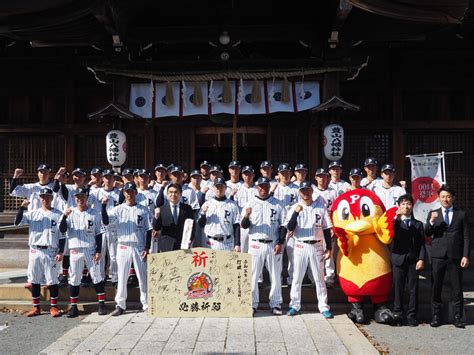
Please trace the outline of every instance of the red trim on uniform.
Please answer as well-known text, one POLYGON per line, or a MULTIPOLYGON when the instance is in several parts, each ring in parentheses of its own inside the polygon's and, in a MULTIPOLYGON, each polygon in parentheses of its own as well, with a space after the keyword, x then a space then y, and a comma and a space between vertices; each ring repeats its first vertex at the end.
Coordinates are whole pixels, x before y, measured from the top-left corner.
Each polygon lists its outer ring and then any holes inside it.
POLYGON ((57 298, 55 298, 51 297, 50 302, 51 306, 56 306, 57 304, 57 298))
POLYGON ((354 283, 339 276, 339 282, 343 291, 348 297, 349 302, 358 302, 365 296, 370 296, 375 303, 379 303, 384 302, 388 300, 392 285, 392 272, 380 276, 368 281, 363 285, 359 287, 354 283))
POLYGON ((294 113, 298 112, 297 102, 296 91, 295 85, 295 81, 292 81, 292 89, 293 103, 294 113))
POLYGON ((33 297, 32 300, 33 305, 39 305, 40 301, 40 297, 33 297))
POLYGON ((78 297, 70 297, 70 303, 73 304, 77 304, 78 297))
POLYGON ((84 267, 83 272, 83 276, 88 274, 88 270, 87 267, 84 267))
POLYGON ((97 298, 99 302, 101 301, 105 301, 105 294, 103 293, 99 294, 97 294, 97 298))
POLYGON ((63 276, 68 276, 68 269, 63 269, 62 272, 63 276))
POLYGON ((134 268, 130 268, 129 271, 129 276, 132 275, 136 275, 135 269, 134 268))

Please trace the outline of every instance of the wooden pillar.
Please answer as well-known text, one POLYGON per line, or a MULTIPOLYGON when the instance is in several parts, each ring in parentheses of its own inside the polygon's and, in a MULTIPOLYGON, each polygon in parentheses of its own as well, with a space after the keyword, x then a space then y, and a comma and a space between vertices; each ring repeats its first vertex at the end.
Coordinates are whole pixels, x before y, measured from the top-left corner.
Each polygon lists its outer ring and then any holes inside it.
POLYGON ((155 126, 152 122, 148 123, 143 124, 144 146, 144 163, 145 167, 147 167, 151 170, 153 170, 155 165, 155 126))

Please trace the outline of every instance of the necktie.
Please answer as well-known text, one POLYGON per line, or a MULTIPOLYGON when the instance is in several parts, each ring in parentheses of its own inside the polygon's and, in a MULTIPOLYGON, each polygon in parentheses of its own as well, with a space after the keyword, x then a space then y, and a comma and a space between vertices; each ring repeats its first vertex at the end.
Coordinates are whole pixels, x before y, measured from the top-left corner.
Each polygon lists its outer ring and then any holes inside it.
POLYGON ((177 225, 178 223, 177 205, 173 205, 173 219, 175 224, 177 225))
POLYGON ((408 218, 404 220, 405 223, 407 228, 411 227, 410 226, 410 218, 409 220, 408 218))
POLYGON ((449 210, 446 210, 445 213, 444 220, 447 226, 449 226, 449 210))

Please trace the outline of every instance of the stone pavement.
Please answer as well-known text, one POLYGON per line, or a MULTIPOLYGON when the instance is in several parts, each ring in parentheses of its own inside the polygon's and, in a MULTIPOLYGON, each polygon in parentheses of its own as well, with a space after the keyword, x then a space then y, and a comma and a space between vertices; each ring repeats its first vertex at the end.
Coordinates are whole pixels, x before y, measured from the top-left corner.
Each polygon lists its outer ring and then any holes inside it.
POLYGON ((344 314, 335 316, 333 320, 325 320, 320 313, 303 313, 295 317, 281 316, 272 316, 269 311, 258 311, 256 318, 153 318, 142 312, 128 311, 120 317, 100 316, 95 313, 88 316, 76 327, 72 329, 40 353, 45 354, 89 353, 114 354, 213 354, 228 353, 251 354, 362 354, 366 355, 378 353, 365 337, 344 314))

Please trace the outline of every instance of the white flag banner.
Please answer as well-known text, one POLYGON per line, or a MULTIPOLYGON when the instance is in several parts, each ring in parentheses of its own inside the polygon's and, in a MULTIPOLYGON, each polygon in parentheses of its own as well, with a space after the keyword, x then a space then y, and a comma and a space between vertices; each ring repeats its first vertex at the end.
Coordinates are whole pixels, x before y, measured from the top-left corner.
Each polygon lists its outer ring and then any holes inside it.
POLYGON ((444 153, 439 153, 438 155, 422 156, 410 156, 412 179, 412 193, 414 200, 414 217, 424 223, 430 210, 436 209, 440 207, 437 196, 438 189, 445 183, 444 179, 443 168, 444 153))
POLYGON ((242 99, 239 103, 239 107, 238 114, 242 115, 259 114, 266 114, 265 102, 264 87, 264 82, 262 81, 259 82, 260 90, 260 96, 261 100, 257 103, 252 103, 252 93, 254 85, 254 81, 243 81, 241 92, 242 99))
POLYGON ((183 116, 200 115, 208 115, 208 82, 185 82, 186 91, 183 97, 183 116), (197 105, 194 98, 195 92, 195 86, 199 86, 201 90, 202 100, 201 104, 197 105))
POLYGON ((156 117, 180 116, 180 100, 181 96, 180 89, 180 82, 172 82, 173 105, 169 106, 166 105, 166 93, 167 83, 160 83, 156 84, 155 89, 155 113, 156 117))
POLYGON ((221 114, 219 113, 235 114, 235 99, 236 91, 235 93, 236 88, 235 81, 229 79, 229 83, 231 92, 231 103, 222 103, 223 95, 224 81, 214 81, 212 87, 212 93, 213 97, 211 101, 211 109, 210 114, 221 114))
POLYGON ((276 81, 269 80, 268 82, 267 80, 268 94, 269 113, 278 112, 294 112, 294 108, 292 90, 292 84, 290 81, 290 99, 288 103, 282 102, 282 94, 283 80, 274 80, 276 81))
POLYGON ((144 118, 152 118, 152 109, 153 93, 152 86, 148 83, 143 83, 141 84, 131 84, 131 88, 129 108, 130 111, 144 118))
POLYGON ((314 108, 320 104, 320 97, 319 82, 295 82, 296 94, 296 108, 297 112, 298 112, 314 108))

